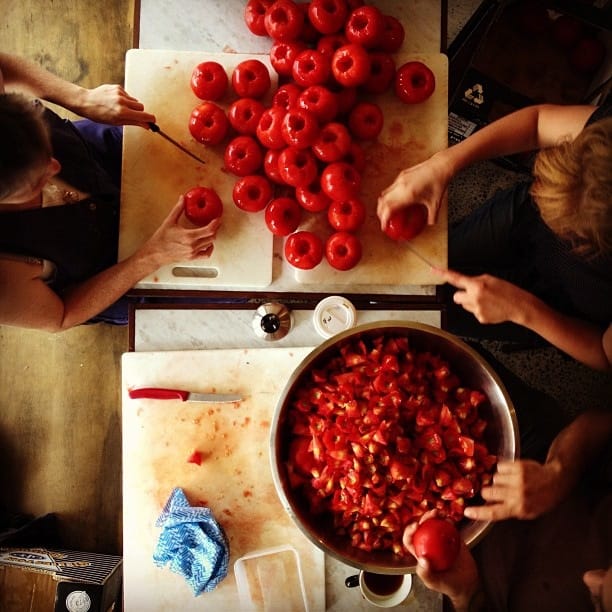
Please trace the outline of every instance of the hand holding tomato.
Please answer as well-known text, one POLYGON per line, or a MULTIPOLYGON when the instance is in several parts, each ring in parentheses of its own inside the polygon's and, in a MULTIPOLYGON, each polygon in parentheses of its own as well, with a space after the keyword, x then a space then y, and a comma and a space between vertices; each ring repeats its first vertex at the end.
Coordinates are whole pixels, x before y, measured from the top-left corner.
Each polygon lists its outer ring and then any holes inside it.
POLYGON ((427 588, 444 594, 449 597, 455 609, 467 609, 470 600, 479 587, 479 578, 478 571, 475 561, 465 543, 459 538, 458 552, 453 564, 446 570, 436 572, 427 556, 419 556, 415 548, 414 535, 424 524, 431 520, 431 513, 426 513, 419 523, 415 522, 407 526, 403 535, 403 545, 417 560, 416 572, 427 588))
POLYGON ((154 262, 159 267, 168 264, 210 256, 213 250, 213 243, 221 223, 220 218, 213 219, 210 223, 202 227, 184 227, 179 222, 184 212, 184 196, 181 195, 167 217, 156 231, 144 244, 139 251, 139 255, 154 262))
POLYGON ((471 506, 465 509, 465 517, 475 520, 496 521, 512 518, 525 519, 533 519, 553 509, 566 495, 573 485, 570 479, 554 465, 549 463, 541 464, 532 460, 520 460, 515 462, 499 461, 497 465, 497 473, 493 476, 493 485, 482 488, 481 493, 486 504, 481 506, 471 506))
POLYGON ((384 231, 393 212, 411 204, 422 204, 428 208, 427 222, 431 225, 436 222, 439 209, 446 193, 452 174, 452 170, 442 154, 436 154, 425 161, 401 171, 390 186, 383 191, 378 198, 377 213, 381 223, 381 229, 384 231))

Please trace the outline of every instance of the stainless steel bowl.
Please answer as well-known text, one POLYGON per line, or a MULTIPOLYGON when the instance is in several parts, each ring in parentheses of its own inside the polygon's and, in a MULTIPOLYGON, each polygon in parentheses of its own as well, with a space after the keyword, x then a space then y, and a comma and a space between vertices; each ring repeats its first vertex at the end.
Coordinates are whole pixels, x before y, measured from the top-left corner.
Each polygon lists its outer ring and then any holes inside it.
MULTIPOLYGON (((285 432, 287 405, 295 389, 312 368, 327 361, 331 355, 336 353, 339 344, 356 337, 378 336, 382 333, 408 336, 415 350, 435 352, 446 359, 465 386, 478 389, 485 393, 489 400, 490 412, 483 415, 489 422, 487 442, 491 451, 501 459, 514 459, 519 453, 518 427, 515 412, 510 398, 500 379, 487 362, 471 347, 453 335, 437 328, 425 324, 391 321, 386 321, 359 326, 336 335, 323 343, 306 356, 290 377, 277 403, 271 429, 270 448, 271 469, 277 493, 283 506, 298 527, 308 539, 327 554, 353 567, 380 573, 396 574, 414 572, 416 560, 410 554, 400 560, 390 552, 379 551, 368 553, 356 548, 333 531, 333 526, 322 524, 320 517, 313 517, 290 488, 285 464, 288 451, 288 437, 285 432)), ((488 522, 464 519, 458 527, 467 546, 472 546, 482 538, 489 526, 488 522)))

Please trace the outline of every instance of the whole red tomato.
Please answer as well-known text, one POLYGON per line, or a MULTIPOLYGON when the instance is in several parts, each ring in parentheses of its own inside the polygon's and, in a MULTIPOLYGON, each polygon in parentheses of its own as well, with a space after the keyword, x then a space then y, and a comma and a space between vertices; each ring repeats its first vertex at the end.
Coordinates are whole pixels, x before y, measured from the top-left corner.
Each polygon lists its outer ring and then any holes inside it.
POLYGON ((332 57, 331 64, 332 73, 336 81, 344 87, 355 87, 364 84, 367 80, 370 74, 370 56, 362 45, 352 43, 339 48, 332 57))
POLYGON ((300 86, 304 88, 314 85, 321 85, 327 82, 331 73, 330 60, 323 54, 315 49, 306 49, 297 55, 294 61, 292 69, 292 75, 295 82, 300 86))
POLYGON ((349 153, 352 141, 349 131, 344 124, 336 122, 331 122, 322 127, 312 146, 312 151, 317 158, 325 163, 329 163, 339 161, 349 153))
POLYGON ((401 22, 396 18, 390 15, 384 15, 384 19, 385 25, 383 37, 379 43, 378 48, 382 51, 389 53, 396 53, 401 47, 405 37, 405 31, 401 22))
POLYGON ((262 145, 269 149, 279 149, 286 146, 282 133, 282 122, 286 112, 281 106, 273 106, 263 111, 256 130, 257 137, 262 145))
POLYGON ((288 197, 279 197, 270 201, 266 207, 264 216, 267 227, 274 235, 283 236, 287 236, 296 230, 301 220, 302 210, 295 199, 288 197))
POLYGON ((427 223, 427 210, 425 206, 420 204, 414 204, 397 210, 391 215, 384 231, 388 236, 394 240, 411 240, 420 234, 424 229, 427 223))
POLYGON ((447 520, 435 518, 431 518, 421 523, 413 535, 412 541, 417 557, 425 557, 429 562, 432 569, 437 572, 445 571, 451 568, 457 558, 460 548, 460 535, 454 524, 447 520))
POLYGON ((302 149, 309 147, 313 144, 319 133, 319 125, 317 120, 313 114, 306 110, 299 108, 293 108, 288 110, 283 119, 281 130, 284 139, 287 145, 302 149))
POLYGON ((314 180, 310 185, 297 187, 295 189, 295 196, 297 201, 306 211, 314 213, 325 211, 329 207, 331 200, 322 190, 319 180, 314 180))
POLYGON ((295 41, 285 42, 283 41, 276 41, 272 46, 270 50, 270 60, 273 67, 280 76, 291 77, 293 64, 298 54, 306 48, 303 42, 295 41))
POLYGON ((304 12, 296 3, 291 0, 276 0, 267 8, 264 18, 264 24, 267 34, 275 41, 290 41, 297 40, 302 32, 304 25, 304 12))
POLYGON ((271 199, 273 194, 273 189, 269 180, 261 175, 250 175, 240 178, 234 185, 232 193, 233 201, 238 208, 247 212, 257 212, 263 210, 267 205, 271 199))
POLYGON ((193 69, 190 83, 193 91, 197 97, 203 100, 215 101, 221 99, 225 94, 227 90, 229 82, 225 69, 222 65, 215 61, 207 61, 199 64, 193 69))
POLYGON ((297 105, 302 108, 312 113, 321 124, 325 123, 334 119, 338 111, 338 103, 336 95, 329 89, 322 85, 315 85, 307 88, 300 93, 297 100, 297 105))
POLYGON ((368 48, 372 48, 378 46, 382 40, 385 30, 385 20, 381 11, 376 7, 372 5, 357 7, 350 14, 345 26, 345 34, 350 43, 356 43, 368 48))
POLYGON ((292 266, 302 269, 312 269, 320 263, 323 257, 323 244, 321 239, 315 233, 308 231, 299 231, 289 235, 285 241, 284 250, 285 258, 292 266))
POLYGON ((256 134, 257 126, 262 115, 265 109, 264 105, 258 100, 251 98, 239 98, 230 105, 227 112, 227 116, 230 124, 235 131, 241 134, 252 135, 256 134))
POLYGON ((248 29, 254 34, 258 36, 267 36, 267 32, 265 28, 264 21, 265 13, 268 7, 272 4, 272 0, 248 0, 245 7, 244 18, 248 29))
POLYGON ((415 104, 423 102, 431 96, 435 89, 435 76, 431 69, 423 63, 418 61, 411 61, 404 64, 398 69, 395 79, 395 93, 401 101, 407 104, 415 104))
POLYGON ((352 165, 341 161, 331 163, 326 166, 321 174, 321 186, 324 193, 333 200, 348 200, 357 197, 361 184, 361 176, 352 165))
POLYGON ((224 164, 226 169, 237 176, 245 176, 256 173, 261 166, 263 161, 263 152, 257 141, 252 136, 242 135, 231 140, 226 147, 224 154, 224 164))
POLYGON ((209 145, 215 145, 220 143, 225 137, 229 128, 229 122, 225 113, 220 107, 213 102, 204 102, 192 110, 189 121, 189 130, 191 134, 198 142, 209 145))
POLYGON ((272 100, 272 106, 278 106, 286 111, 297 106, 299 98, 303 90, 294 83, 290 82, 280 86, 273 95, 272 100))
POLYGON ((360 240, 354 234, 346 232, 336 232, 329 237, 326 242, 325 249, 326 259, 333 268, 343 271, 349 270, 356 266, 362 256, 362 248, 360 240))
POLYGON ((385 52, 372 52, 370 55, 370 74, 363 86, 364 91, 371 94, 378 95, 387 91, 390 87, 394 80, 396 72, 395 62, 390 54, 385 52))
POLYGON ((348 15, 348 8, 345 0, 311 0, 308 7, 308 13, 309 19, 316 30, 322 34, 329 35, 337 32, 343 28, 348 15))
POLYGON ((310 150, 289 146, 281 151, 278 158, 278 165, 280 176, 286 184, 295 187, 305 186, 311 184, 317 176, 318 170, 316 160, 314 156, 310 150))
POLYGON ((376 140, 382 130, 384 119, 383 114, 380 108, 376 103, 370 102, 359 102, 351 111, 349 115, 348 122, 349 129, 355 138, 362 140, 376 140))
POLYGON ((269 90, 271 86, 271 78, 267 67, 260 60, 254 59, 249 59, 241 62, 235 67, 232 76, 232 85, 235 92, 239 97, 243 97, 259 99, 263 97, 269 90))
POLYGON ((185 216, 194 224, 200 226, 208 225, 211 221, 222 216, 223 210, 223 205, 221 200, 215 190, 211 188, 202 186, 196 186, 187 191, 184 195, 184 208, 185 216))
POLYGON ((366 208, 362 201, 356 197, 352 199, 340 201, 332 201, 328 209, 328 221, 330 225, 334 230, 342 232, 355 232, 363 226, 366 218, 366 208))

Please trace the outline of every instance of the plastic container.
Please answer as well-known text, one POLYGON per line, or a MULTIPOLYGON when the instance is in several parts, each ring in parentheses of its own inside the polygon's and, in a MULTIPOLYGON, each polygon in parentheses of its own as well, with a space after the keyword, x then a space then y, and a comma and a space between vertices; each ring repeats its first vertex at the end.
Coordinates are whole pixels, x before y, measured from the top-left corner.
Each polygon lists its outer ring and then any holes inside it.
POLYGON ((356 310, 353 304, 349 300, 342 296, 332 295, 320 301, 315 308, 313 316, 313 323, 315 328, 320 335, 325 338, 329 338, 336 334, 351 328, 355 325, 356 319, 356 310))
POLYGON ((240 602, 241 612, 285 612, 289 610, 293 612, 309 612, 308 604, 299 555, 294 547, 286 545, 258 550, 247 554, 236 560, 234 564, 234 570, 240 602))

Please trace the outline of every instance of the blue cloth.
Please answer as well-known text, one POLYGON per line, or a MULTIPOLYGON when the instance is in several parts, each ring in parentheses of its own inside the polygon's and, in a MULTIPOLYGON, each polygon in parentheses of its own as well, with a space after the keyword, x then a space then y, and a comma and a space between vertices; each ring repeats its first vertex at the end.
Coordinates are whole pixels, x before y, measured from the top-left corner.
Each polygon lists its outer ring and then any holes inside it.
POLYGON ((223 530, 208 507, 191 507, 182 489, 176 487, 172 493, 156 523, 162 530, 153 558, 158 566, 164 566, 168 564, 171 570, 184 577, 196 596, 204 592, 212 591, 227 575, 229 563, 229 544, 223 530))

